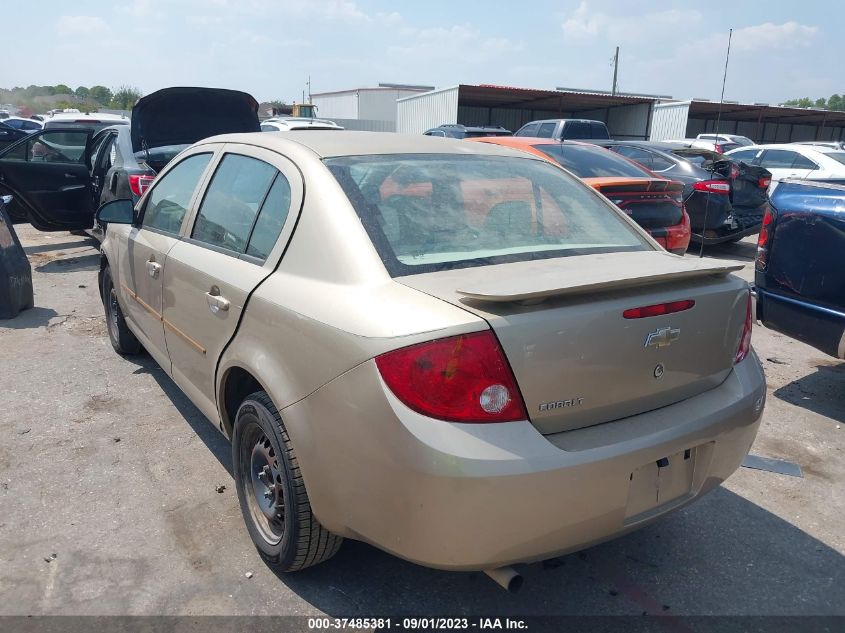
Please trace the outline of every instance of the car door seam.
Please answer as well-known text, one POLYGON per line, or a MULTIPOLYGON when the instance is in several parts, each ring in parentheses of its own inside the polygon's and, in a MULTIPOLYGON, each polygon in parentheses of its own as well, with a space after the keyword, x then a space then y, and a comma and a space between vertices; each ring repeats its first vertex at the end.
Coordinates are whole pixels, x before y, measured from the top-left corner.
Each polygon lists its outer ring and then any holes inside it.
POLYGON ((277 272, 296 234, 296 230, 301 219, 307 194, 305 177, 302 171, 294 161, 281 154, 296 170, 299 174, 302 185, 302 194, 299 208, 287 242, 275 265, 252 289, 245 298, 235 327, 229 339, 221 350, 215 362, 213 382, 214 403, 218 412, 219 426, 222 430, 222 418, 220 411, 218 392, 218 379, 221 362, 229 347, 236 337, 246 313, 250 299, 253 295, 269 277, 277 272))

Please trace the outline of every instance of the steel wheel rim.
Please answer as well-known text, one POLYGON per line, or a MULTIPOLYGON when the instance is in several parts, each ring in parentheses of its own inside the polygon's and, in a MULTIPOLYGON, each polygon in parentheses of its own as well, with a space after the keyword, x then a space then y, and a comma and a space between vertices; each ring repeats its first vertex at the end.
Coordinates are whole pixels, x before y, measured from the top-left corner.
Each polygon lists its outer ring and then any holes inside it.
POLYGON ((252 521, 264 540, 271 545, 277 545, 282 539, 285 531, 284 486, 280 461, 281 457, 267 436, 259 426, 253 422, 245 430, 241 445, 239 477, 252 521))
POLYGON ((108 304, 108 315, 107 324, 111 335, 114 340, 118 340, 118 329, 119 307, 116 296, 116 292, 112 286, 109 293, 108 304))

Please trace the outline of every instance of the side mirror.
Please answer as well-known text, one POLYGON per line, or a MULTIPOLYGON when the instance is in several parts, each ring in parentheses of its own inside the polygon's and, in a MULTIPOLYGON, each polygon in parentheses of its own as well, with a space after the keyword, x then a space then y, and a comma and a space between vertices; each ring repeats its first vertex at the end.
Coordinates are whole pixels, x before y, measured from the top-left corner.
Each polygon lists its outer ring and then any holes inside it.
POLYGON ((134 210, 134 206, 131 200, 125 199, 117 199, 103 204, 98 210, 96 214, 96 218, 99 222, 119 224, 133 224, 135 217, 134 210))

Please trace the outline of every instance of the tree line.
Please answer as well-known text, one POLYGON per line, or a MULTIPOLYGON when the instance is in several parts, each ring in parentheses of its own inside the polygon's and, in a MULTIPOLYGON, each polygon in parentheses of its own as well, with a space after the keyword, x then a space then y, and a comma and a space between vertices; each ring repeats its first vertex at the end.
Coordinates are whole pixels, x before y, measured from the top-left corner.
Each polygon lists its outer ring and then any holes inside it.
POLYGON ((80 86, 75 89, 63 84, 41 86, 33 85, 8 89, 0 89, 0 103, 9 103, 32 113, 54 108, 74 108, 92 110, 103 108, 129 110, 143 94, 137 87, 125 85, 112 89, 102 85, 80 86), (43 99, 43 97, 53 97, 53 99, 43 99))
POLYGON ((838 94, 834 94, 826 99, 823 97, 814 100, 808 97, 797 99, 791 99, 783 103, 783 105, 800 107, 805 108, 814 107, 821 108, 833 111, 845 111, 845 97, 838 94))

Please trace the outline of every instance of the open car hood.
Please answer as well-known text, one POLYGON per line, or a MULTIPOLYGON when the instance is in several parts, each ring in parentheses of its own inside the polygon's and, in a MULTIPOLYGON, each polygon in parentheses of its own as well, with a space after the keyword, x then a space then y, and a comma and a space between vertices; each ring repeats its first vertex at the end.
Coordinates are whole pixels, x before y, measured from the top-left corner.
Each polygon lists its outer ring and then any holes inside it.
POLYGON ((258 103, 252 96, 244 92, 226 89, 193 87, 173 87, 159 90, 140 99, 131 110, 131 139, 134 152, 160 146, 190 144, 211 136, 228 133, 259 132, 258 103))

